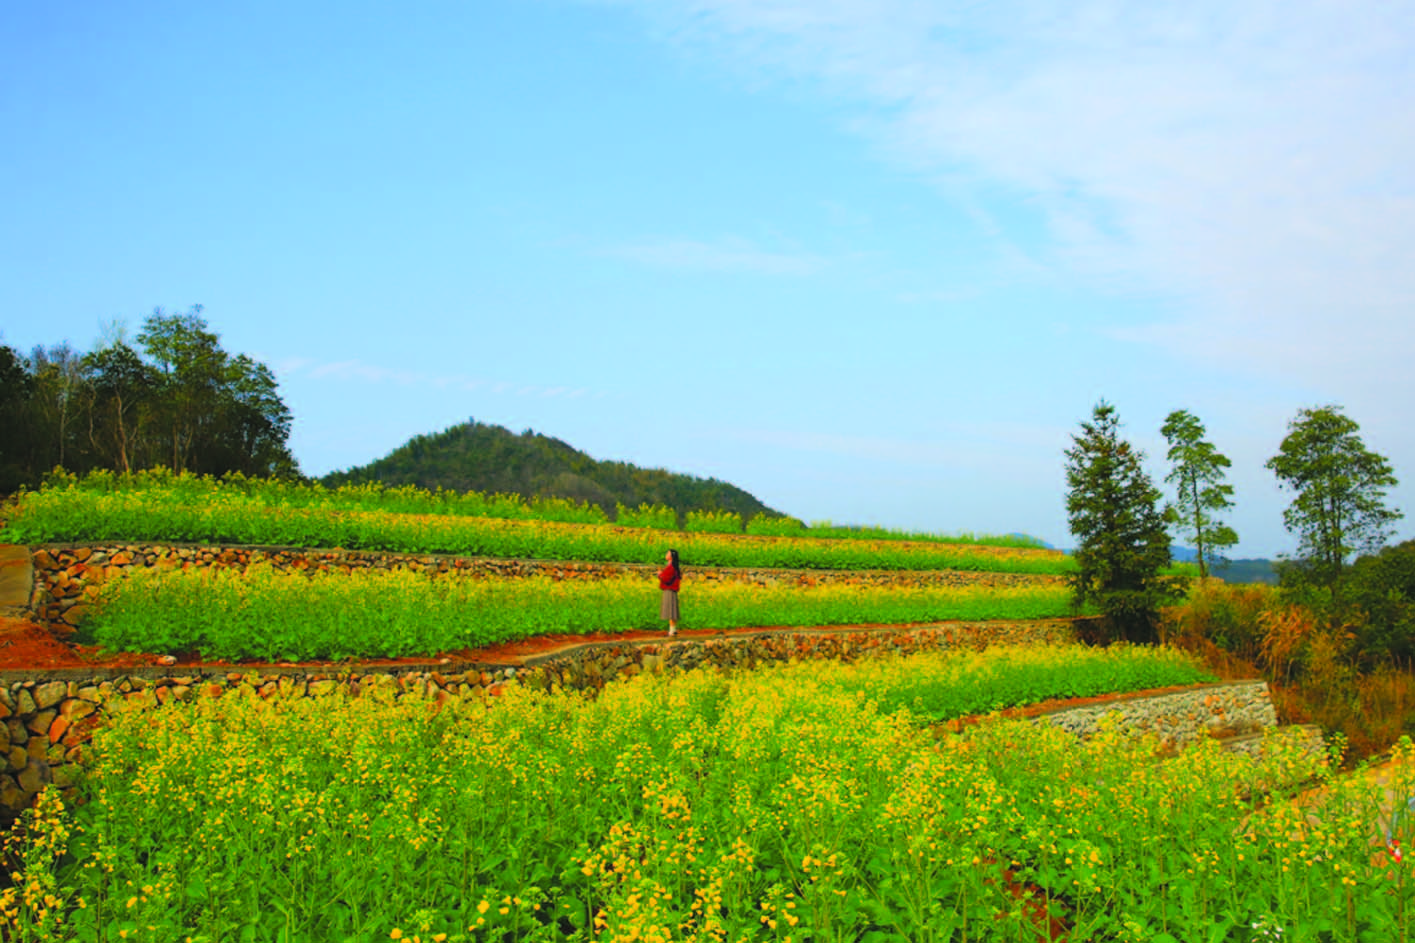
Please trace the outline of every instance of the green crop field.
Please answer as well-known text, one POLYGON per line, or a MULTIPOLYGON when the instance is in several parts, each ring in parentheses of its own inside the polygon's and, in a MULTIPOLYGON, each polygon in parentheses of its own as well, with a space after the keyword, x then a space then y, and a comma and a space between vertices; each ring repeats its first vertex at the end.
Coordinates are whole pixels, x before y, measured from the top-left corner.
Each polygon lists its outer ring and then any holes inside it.
MULTIPOLYGON (((658 614, 659 591, 654 581, 624 577, 597 581, 556 581, 548 578, 500 579, 453 576, 434 578, 408 571, 359 571, 308 576, 257 566, 247 570, 146 570, 105 584, 83 629, 109 651, 198 652, 209 658, 275 661, 431 655, 541 635, 662 629, 658 614)), ((1001 588, 881 587, 830 584, 804 588, 708 581, 683 592, 684 629, 1032 619, 1072 615, 1069 591, 1060 584, 1001 588)))

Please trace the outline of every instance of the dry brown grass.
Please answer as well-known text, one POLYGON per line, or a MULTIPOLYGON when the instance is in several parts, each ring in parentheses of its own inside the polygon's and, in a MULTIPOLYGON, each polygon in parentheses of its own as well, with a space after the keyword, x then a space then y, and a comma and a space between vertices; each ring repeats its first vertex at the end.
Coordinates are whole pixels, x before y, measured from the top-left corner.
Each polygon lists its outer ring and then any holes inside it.
POLYGON ((1404 734, 1415 731, 1415 672, 1410 665, 1385 665, 1365 674, 1358 671, 1352 650, 1353 636, 1348 626, 1324 626, 1310 610, 1284 603, 1273 588, 1261 586, 1228 586, 1214 579, 1195 587, 1188 601, 1165 611, 1161 638, 1198 655, 1224 679, 1263 677, 1268 681, 1279 720, 1285 724, 1316 724, 1328 733, 1346 737, 1348 764, 1384 753, 1404 734))

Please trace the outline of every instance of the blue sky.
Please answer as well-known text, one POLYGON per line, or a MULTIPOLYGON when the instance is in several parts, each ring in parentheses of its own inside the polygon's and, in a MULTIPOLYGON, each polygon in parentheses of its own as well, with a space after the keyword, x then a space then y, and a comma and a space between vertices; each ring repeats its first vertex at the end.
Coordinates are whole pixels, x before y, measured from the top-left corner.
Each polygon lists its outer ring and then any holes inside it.
MULTIPOLYGON (((271 364, 296 419, 291 446, 307 474, 349 467, 468 418, 554 435, 596 456, 728 480, 798 517, 943 531, 1026 532, 1066 546, 1063 450, 1100 397, 1113 403, 1158 480, 1166 473, 1159 427, 1171 409, 1191 409, 1233 463, 1239 557, 1293 550, 1280 518, 1288 500, 1264 467, 1298 408, 1340 403, 1404 480, 1415 476, 1415 434, 1411 428, 1415 215, 1415 8, 1389 2, 953 4, 889 0, 516 0, 195 4, 81 1, 13 6, 0 33, 0 341, 24 350, 65 340, 86 350, 121 323, 134 333, 155 305, 176 312, 198 302, 226 348, 271 364)), ((1390 500, 1415 515, 1406 484, 1390 500)))

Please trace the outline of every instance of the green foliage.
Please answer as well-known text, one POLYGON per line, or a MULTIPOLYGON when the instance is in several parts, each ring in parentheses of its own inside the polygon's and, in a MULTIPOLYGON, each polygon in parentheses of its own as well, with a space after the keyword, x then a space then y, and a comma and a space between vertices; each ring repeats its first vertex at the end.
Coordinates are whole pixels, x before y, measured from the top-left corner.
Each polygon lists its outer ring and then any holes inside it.
POLYGON ((1175 502, 1165 508, 1166 518, 1180 526, 1180 533, 1192 542, 1196 550, 1200 578, 1206 577, 1214 562, 1222 558, 1222 550, 1237 543, 1237 533, 1218 519, 1218 514, 1231 508, 1232 486, 1224 482, 1224 470, 1231 466, 1230 460, 1204 439, 1205 429, 1202 423, 1187 410, 1176 410, 1167 417, 1161 431, 1170 445, 1167 455, 1172 470, 1165 480, 1176 487, 1175 502))
MULTIPOLYGON (((366 571, 305 575, 256 567, 248 571, 144 570, 105 585, 83 630, 107 650, 164 653, 198 651, 210 659, 263 661, 424 656, 541 635, 612 633, 659 628, 657 584, 650 579, 619 578, 600 581, 555 581, 547 578, 493 579, 448 576, 435 578, 407 571, 366 571)), ((1068 598, 1062 587, 985 588, 841 586, 793 587, 720 582, 693 584, 690 573, 683 594, 684 628, 715 629, 786 625, 900 624, 956 620, 1057 618, 1068 611, 1068 598)))
POLYGON ((1415 662, 1415 541, 1407 541, 1392 547, 1383 548, 1378 554, 1358 557, 1343 581, 1341 596, 1342 621, 1352 632, 1355 650, 1362 664, 1368 668, 1380 663, 1409 665, 1415 662))
POLYGON ((433 435, 417 436, 387 455, 367 465, 326 475, 322 480, 327 486, 372 481, 434 489, 514 493, 527 497, 556 496, 597 505, 608 514, 621 505, 630 508, 656 506, 672 508, 677 519, 691 511, 730 511, 748 519, 760 513, 777 514, 744 490, 718 480, 637 467, 629 463, 598 461, 558 439, 527 430, 519 436, 498 425, 469 421, 433 435))
POLYGON ((743 532, 742 518, 738 514, 728 511, 691 511, 686 515, 685 530, 689 532, 730 534, 739 534, 743 532))
MULTIPOLYGON (((412 487, 388 488, 371 483, 329 489, 320 485, 231 476, 220 480, 157 470, 131 476, 99 472, 81 479, 59 474, 38 491, 24 494, 10 518, 2 539, 25 544, 98 540, 190 542, 383 550, 392 552, 659 564, 666 548, 663 532, 608 526, 599 507, 552 498, 525 500, 518 496, 428 492, 412 487)), ((725 534, 675 533, 672 539, 687 565, 816 569, 963 570, 1057 574, 1073 571, 1074 562, 1058 553, 1004 547, 848 539, 767 538, 725 534)))
POLYGON ((614 522, 619 526, 656 529, 661 530, 675 530, 678 524, 676 512, 671 508, 660 505, 642 504, 632 510, 621 504, 616 505, 614 522))
POLYGON ((1398 483, 1386 458, 1367 449, 1358 434, 1359 426, 1334 405, 1313 409, 1302 409, 1292 421, 1278 453, 1266 463, 1282 487, 1295 493, 1294 501, 1284 512, 1285 527, 1299 539, 1298 559, 1284 573, 1289 580, 1313 583, 1334 590, 1352 552, 1377 550, 1403 515, 1385 505, 1385 491, 1398 483))
MULTIPOLYGON (((1038 539, 1022 534, 994 535, 980 535, 967 532, 948 534, 919 531, 896 530, 876 526, 856 525, 837 525, 829 521, 816 521, 811 523, 805 535, 820 538, 847 539, 888 540, 966 544, 981 544, 1010 547, 1021 549, 1046 549, 1046 544, 1038 539)), ((754 532, 749 524, 747 530, 750 534, 754 532)))
POLYGON ((964 651, 931 658, 912 659, 908 673, 901 675, 898 666, 886 661, 862 663, 856 671, 841 677, 842 688, 862 695, 887 714, 904 707, 917 717, 939 721, 1032 704, 1056 698, 1074 698, 1216 681, 1216 677, 1191 655, 1167 647, 1114 645, 1104 648, 1076 646, 1031 645, 1014 647, 991 647, 982 652, 964 651))
POLYGON ((745 534, 760 536, 795 537, 806 536, 806 527, 803 522, 795 518, 784 516, 758 515, 747 521, 744 530, 745 534))
POLYGON ((81 472, 104 467, 126 472, 162 466, 208 474, 234 472, 295 477, 299 472, 287 446, 293 417, 281 398, 273 371, 248 356, 228 354, 195 306, 187 313, 170 316, 158 308, 145 321, 135 348, 120 335, 81 355, 65 344, 49 348, 38 347, 25 359, 6 346, 0 349, 0 491, 36 486, 46 472, 58 466, 81 472))
POLYGON ((1080 568, 1073 579, 1077 604, 1098 602, 1118 636, 1134 641, 1152 641, 1159 607, 1174 590, 1160 572, 1171 562, 1169 537, 1158 504, 1160 495, 1141 466, 1143 455, 1118 435, 1119 421, 1115 409, 1103 401, 1094 408, 1092 422, 1082 422, 1082 434, 1073 436, 1073 446, 1067 450, 1067 507, 1070 530, 1078 542, 1074 555, 1080 568))

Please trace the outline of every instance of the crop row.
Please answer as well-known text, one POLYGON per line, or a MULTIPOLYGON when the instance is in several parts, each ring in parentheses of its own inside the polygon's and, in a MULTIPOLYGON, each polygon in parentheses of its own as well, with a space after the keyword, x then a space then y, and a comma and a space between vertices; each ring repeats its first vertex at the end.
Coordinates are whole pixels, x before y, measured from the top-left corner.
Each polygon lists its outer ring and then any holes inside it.
POLYGON ((101 492, 77 489, 44 491, 23 495, 2 538, 20 544, 86 541, 153 541, 318 547, 495 557, 642 563, 660 563, 668 546, 678 549, 686 565, 823 569, 962 570, 1057 574, 1075 571, 1073 560, 1055 552, 981 546, 891 541, 832 540, 650 531, 609 525, 554 522, 254 505, 235 491, 218 492, 206 501, 177 502, 138 491, 101 492))
MULTIPOLYGON (((296 509, 334 511, 377 511, 399 514, 489 518, 591 524, 609 524, 609 517, 599 505, 562 498, 521 496, 516 494, 429 490, 410 485, 391 487, 374 482, 328 488, 318 482, 252 478, 236 473, 217 478, 186 473, 175 474, 163 468, 127 474, 98 469, 82 477, 57 472, 47 479, 42 493, 87 494, 143 494, 149 507, 201 505, 233 499, 254 509, 296 509)), ((794 518, 759 515, 744 523, 739 514, 725 511, 690 511, 684 516, 683 527, 688 532, 919 542, 1040 549, 1042 543, 1024 535, 937 534, 866 527, 837 526, 827 522, 807 526, 794 518)), ((679 526, 678 513, 663 505, 643 505, 632 509, 618 504, 615 516, 617 526, 676 531, 679 526)))
MULTIPOLYGON (((999 720, 936 741, 907 710, 888 712, 851 689, 850 666, 814 663, 733 676, 704 672, 608 686, 596 700, 511 690, 498 706, 453 702, 437 713, 417 701, 306 699, 274 704, 232 696, 121 716, 95 736, 81 805, 66 811, 50 793, 7 854, 16 885, 0 897, 10 939, 138 940, 477 941, 1036 941, 1047 922, 1077 941, 1407 940, 1410 866, 1385 854, 1385 837, 1365 808, 1376 800, 1359 782, 1330 783, 1325 807, 1275 801, 1257 809, 1251 792, 1286 777, 1320 772, 1315 762, 1272 742, 1261 760, 1197 745, 1162 763, 1150 743, 1108 732, 1082 745, 1060 729, 999 720)), ((892 668, 899 682, 918 671, 918 660, 899 660, 892 668)))
MULTIPOLYGON (((624 577, 599 581, 555 581, 548 578, 500 579, 448 576, 435 579, 408 571, 362 571, 305 575, 256 566, 248 570, 145 570, 105 584, 82 628, 107 650, 161 653, 199 651, 207 658, 266 661, 421 656, 480 647, 526 637, 664 628, 658 620, 659 592, 654 582, 624 577)), ((684 585, 682 627, 692 629, 1047 618, 1071 614, 1069 594, 1062 586, 1003 588, 823 586, 800 588, 723 582, 684 585)))

